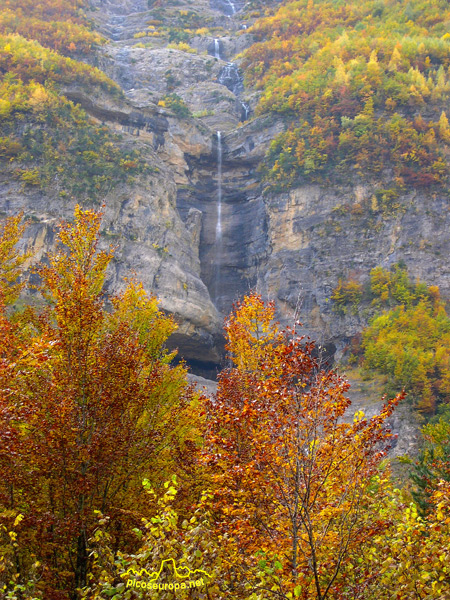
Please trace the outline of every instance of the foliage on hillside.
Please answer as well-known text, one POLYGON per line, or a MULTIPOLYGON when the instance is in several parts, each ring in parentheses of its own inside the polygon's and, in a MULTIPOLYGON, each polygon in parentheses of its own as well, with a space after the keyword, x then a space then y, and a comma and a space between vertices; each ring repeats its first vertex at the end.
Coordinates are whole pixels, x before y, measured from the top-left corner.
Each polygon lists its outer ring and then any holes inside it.
POLYGON ((25 84, 20 80, 6 76, 0 84, 0 122, 2 129, 0 140, 0 160, 10 165, 14 176, 28 186, 50 187, 64 197, 71 194, 81 198, 95 198, 106 192, 118 181, 126 180, 129 175, 150 170, 137 151, 123 152, 118 143, 119 137, 111 135, 107 127, 92 124, 84 111, 49 88, 34 81, 25 84))
POLYGON ((84 24, 85 20, 81 9, 85 7, 85 0, 3 0, 2 7, 6 10, 11 10, 17 13, 21 16, 26 15, 29 17, 48 22, 55 22, 58 24, 64 22, 72 22, 80 24, 84 24))
POLYGON ((121 149, 119 137, 110 133, 108 129, 91 121, 85 112, 66 99, 60 90, 65 84, 88 88, 89 93, 107 93, 116 96, 122 94, 119 87, 98 69, 58 53, 69 51, 86 52, 100 40, 83 26, 77 3, 48 0, 38 3, 21 0, 10 4, 15 13, 13 21, 9 9, 0 12, 0 162, 9 169, 11 174, 28 186, 48 187, 64 196, 71 195, 81 198, 97 198, 104 194, 119 181, 124 181, 129 177, 149 170, 137 151, 125 152, 121 149), (73 29, 81 35, 67 35, 73 29), (60 19, 54 22, 45 19, 60 19))
MULTIPOLYGON (((432 415, 440 403, 450 402, 450 319, 446 311, 446 304, 440 297, 437 286, 428 286, 422 282, 414 282, 409 279, 406 270, 397 265, 392 272, 379 267, 371 271, 370 288, 363 297, 363 302, 371 301, 371 306, 377 310, 363 333, 361 346, 364 354, 364 366, 389 376, 389 390, 405 388, 415 400, 418 410, 432 415)), ((346 286, 341 283, 334 296, 342 301, 342 291, 346 286)))
POLYGON ((88 65, 60 55, 55 51, 45 48, 35 41, 30 41, 19 35, 0 35, 0 73, 3 77, 8 74, 19 78, 25 83, 34 80, 42 84, 77 83, 88 85, 99 85, 111 93, 120 94, 120 87, 99 70, 88 65))
POLYGON ((426 186, 447 184, 447 159, 450 131, 446 112, 450 95, 450 36, 447 25, 450 18, 450 8, 445 0, 426 2, 422 0, 366 0, 362 2, 337 0, 296 0, 287 2, 250 28, 259 41, 243 54, 247 83, 257 86, 262 92, 258 113, 274 113, 282 115, 289 127, 273 141, 267 157, 265 176, 274 189, 306 181, 346 181, 354 174, 390 181, 400 190, 406 185, 426 186))
POLYGON ((0 13, 0 34, 7 34, 15 33, 37 41, 44 46, 65 54, 76 52, 86 54, 97 44, 101 43, 102 39, 98 34, 89 30, 86 25, 86 21, 81 10, 84 2, 75 0, 46 0, 42 2, 37 2, 33 0, 4 0, 0 13))

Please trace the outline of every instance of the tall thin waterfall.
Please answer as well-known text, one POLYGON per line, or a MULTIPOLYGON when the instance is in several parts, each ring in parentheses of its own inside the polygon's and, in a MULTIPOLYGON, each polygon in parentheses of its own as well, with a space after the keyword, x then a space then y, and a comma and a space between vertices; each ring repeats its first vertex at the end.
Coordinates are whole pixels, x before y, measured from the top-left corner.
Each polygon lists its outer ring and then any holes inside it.
POLYGON ((221 131, 217 131, 217 216, 215 238, 215 262, 216 260, 215 271, 216 275, 215 280, 215 298, 216 306, 218 301, 221 279, 222 244, 222 144, 221 131))
POLYGON ((226 0, 227 4, 229 5, 233 15, 236 13, 236 9, 234 3, 230 0, 226 0))
POLYGON ((221 212, 222 208, 221 203, 222 205, 222 150, 221 131, 217 131, 217 161, 218 173, 217 196, 217 212, 216 235, 216 242, 221 241, 222 233, 221 212))
POLYGON ((216 37, 214 40, 214 54, 215 58, 220 59, 221 59, 220 52, 220 44, 218 39, 216 37))
POLYGON ((242 109, 242 113, 241 120, 245 122, 245 121, 249 120, 248 119, 250 108, 249 104, 244 102, 241 102, 242 109))

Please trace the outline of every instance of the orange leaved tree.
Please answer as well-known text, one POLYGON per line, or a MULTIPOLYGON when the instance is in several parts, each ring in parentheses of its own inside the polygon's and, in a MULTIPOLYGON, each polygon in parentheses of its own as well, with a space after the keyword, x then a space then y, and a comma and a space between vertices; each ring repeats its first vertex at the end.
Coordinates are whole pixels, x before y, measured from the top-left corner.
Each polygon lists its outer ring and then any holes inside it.
POLYGON ((28 318, 16 326, 0 313, 2 332, 0 374, 2 444, 7 456, 1 459, 0 501, 5 516, 24 516, 16 525, 20 551, 8 575, 12 582, 22 582, 31 561, 37 561, 41 571, 35 587, 47 599, 77 598, 76 590, 85 585, 88 566, 87 541, 96 523, 95 509, 112 516, 112 534, 120 541, 130 524, 139 522, 143 476, 157 482, 172 470, 170 449, 190 435, 192 389, 187 385, 184 366, 170 367, 171 355, 164 348, 164 342, 175 329, 174 321, 158 310, 156 298, 147 295, 140 284, 129 280, 123 292, 108 299, 103 290, 106 272, 113 251, 99 251, 97 247, 101 215, 90 210, 84 211, 76 207, 74 223, 60 226, 57 250, 49 255, 47 264, 37 268, 44 305, 40 311, 28 311, 28 318))
POLYGON ((233 598, 249 598, 256 600, 272 598, 333 599, 362 597, 375 576, 361 559, 372 536, 379 534, 389 523, 380 518, 378 508, 384 497, 385 482, 378 469, 386 452, 390 434, 384 425, 401 396, 387 403, 379 416, 369 419, 358 413, 351 424, 342 422, 351 401, 344 395, 350 386, 332 370, 324 370, 314 355, 314 344, 299 337, 294 329, 282 331, 273 321, 275 309, 273 303, 265 304, 259 295, 251 294, 241 302, 226 323, 227 347, 235 366, 221 373, 216 400, 207 402, 207 429, 205 437, 204 463, 208 467, 214 492, 213 509, 217 534, 223 555, 222 589, 225 597, 231 592, 233 598))

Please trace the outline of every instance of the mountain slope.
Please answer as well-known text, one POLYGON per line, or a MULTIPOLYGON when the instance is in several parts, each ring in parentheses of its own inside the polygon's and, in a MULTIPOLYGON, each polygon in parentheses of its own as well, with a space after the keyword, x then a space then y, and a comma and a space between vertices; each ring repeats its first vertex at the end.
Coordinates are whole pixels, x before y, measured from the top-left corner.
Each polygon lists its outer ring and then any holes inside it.
POLYGON ((298 311, 305 330, 339 359, 367 321, 363 309, 340 315, 331 300, 339 280, 368 281, 371 269, 403 261, 411 276, 439 286, 445 298, 450 294, 448 256, 447 128, 445 110, 448 91, 448 9, 441 3, 365 2, 361 4, 332 1, 234 4, 201 0, 195 3, 139 0, 92 0, 83 16, 80 3, 45 1, 42 15, 29 12, 24 0, 11 0, 0 16, 3 34, 2 117, 8 128, 1 141, 0 210, 8 214, 24 209, 30 222, 27 243, 43 257, 53 243, 53 226, 61 216, 70 217, 75 201, 104 207, 103 243, 118 243, 117 259, 108 279, 113 290, 131 270, 161 298, 163 308, 176 315, 181 327, 173 342, 200 374, 212 376, 221 361, 221 320, 238 296, 255 287, 278 303, 280 320, 288 323, 298 311), (71 44, 61 45, 61 31, 73 31, 71 44), (55 19, 54 34, 49 42, 49 22, 55 19), (20 17, 12 25, 11 11, 20 17), (248 85, 242 87, 242 68, 248 85), (15 73, 6 77, 6 67, 15 73))

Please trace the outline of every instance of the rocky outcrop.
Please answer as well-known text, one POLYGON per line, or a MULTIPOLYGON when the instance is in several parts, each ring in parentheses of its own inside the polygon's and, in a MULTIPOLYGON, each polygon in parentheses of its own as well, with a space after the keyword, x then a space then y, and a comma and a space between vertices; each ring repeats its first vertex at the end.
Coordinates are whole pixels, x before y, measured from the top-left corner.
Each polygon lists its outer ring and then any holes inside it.
MULTIPOLYGON (((178 121, 168 117, 166 121, 167 130, 152 127, 148 122, 142 125, 144 132, 139 138, 129 133, 122 133, 128 142, 143 148, 150 164, 158 165, 158 172, 129 184, 121 184, 106 194, 103 200, 102 242, 104 246, 113 243, 116 247, 114 260, 108 274, 108 289, 117 290, 123 286, 123 279, 134 272, 147 289, 159 296, 161 308, 174 315, 179 324, 178 333, 170 345, 182 348, 185 358, 216 365, 220 360, 219 346, 221 330, 221 318, 210 298, 208 290, 201 277, 199 250, 202 215, 193 209, 183 224, 176 207, 176 180, 185 180, 187 167, 182 150, 165 163, 160 156, 166 156, 178 137, 191 141, 190 151, 206 149, 207 142, 202 138, 196 141, 195 132, 188 127, 180 132, 178 121), (162 136, 162 143, 156 143, 158 136, 162 136)), ((64 200, 49 186, 44 192, 27 188, 11 177, 11 173, 4 171, 0 174, 0 212, 11 215, 24 209, 28 224, 23 244, 34 253, 36 260, 43 258, 54 245, 54 227, 62 218, 71 219, 75 201, 64 200)), ((117 110, 107 114, 108 120, 127 113, 117 110)), ((127 129, 130 125, 110 120, 118 127, 127 129)))
MULTIPOLYGON (((178 320, 179 328, 170 341, 200 374, 214 376, 223 354, 222 325, 223 313, 236 294, 245 292, 256 280, 255 266, 267 245, 265 237, 267 228, 263 204, 254 191, 248 196, 245 190, 258 187, 250 140, 236 141, 247 161, 226 174, 224 185, 224 225, 227 235, 223 251, 223 290, 217 294, 214 238, 217 188, 217 131, 233 131, 239 128, 242 117, 242 102, 220 80, 229 59, 251 43, 251 37, 239 30, 239 21, 227 17, 227 29, 222 29, 220 46, 224 54, 217 59, 210 47, 215 38, 194 36, 189 53, 177 47, 167 48, 167 40, 138 37, 152 18, 152 3, 145 0, 92 0, 91 16, 97 27, 110 40, 89 60, 102 69, 123 88, 123 98, 68 84, 61 90, 67 98, 80 106, 97 122, 103 123, 121 136, 123 148, 139 149, 154 174, 115 186, 103 198, 102 244, 116 244, 115 258, 108 274, 108 286, 111 291, 120 289, 124 277, 132 272, 160 299, 161 307, 178 320), (163 99, 174 93, 187 104, 190 114, 181 115, 163 99), (231 231, 239 229, 246 242, 235 249, 231 231), (254 223, 253 235, 247 236, 246 225, 254 223)), ((71 218, 76 200, 59 195, 57 182, 43 190, 26 187, 5 170, 0 175, 0 212, 8 215, 23 209, 29 222, 24 243, 40 260, 53 248, 55 239, 54 227, 61 218, 71 218)), ((224 14, 207 0, 196 3, 195 8, 211 26, 223 26, 224 14)), ((169 28, 180 18, 180 8, 169 7, 164 17, 169 28)))
POLYGON ((351 277, 363 283, 367 281, 371 269, 378 265, 388 268, 402 259, 411 276, 439 286, 446 297, 450 292, 450 269, 446 259, 450 242, 448 235, 450 220, 447 197, 437 194, 421 194, 416 191, 397 199, 390 211, 378 209, 374 202, 375 186, 366 184, 342 189, 324 189, 317 186, 305 186, 284 194, 266 197, 271 252, 262 270, 264 274, 258 283, 267 295, 278 299, 282 318, 288 319, 296 307, 300 305, 300 316, 306 332, 321 340, 334 343, 340 356, 351 337, 361 331, 368 319, 363 310, 356 309, 341 317, 334 309, 330 297, 340 277, 344 279, 351 277))

